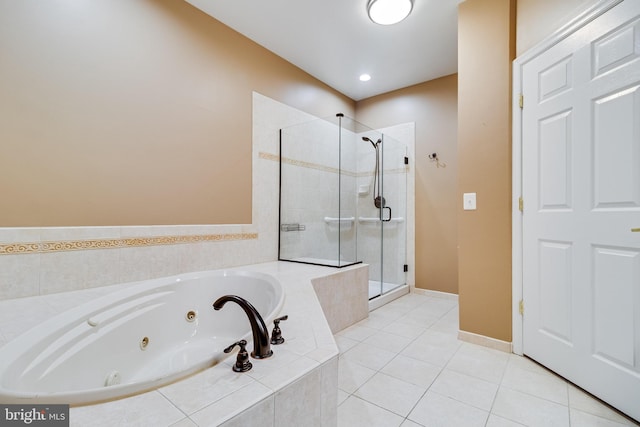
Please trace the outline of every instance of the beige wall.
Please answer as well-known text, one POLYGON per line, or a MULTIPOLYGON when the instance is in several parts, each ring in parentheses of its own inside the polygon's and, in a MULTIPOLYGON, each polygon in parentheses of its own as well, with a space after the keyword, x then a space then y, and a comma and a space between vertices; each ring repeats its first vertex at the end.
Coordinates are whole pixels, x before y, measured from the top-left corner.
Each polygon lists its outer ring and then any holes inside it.
POLYGON ((518 0, 517 5, 517 31, 516 54, 520 55, 575 18, 579 13, 596 4, 600 0, 518 0))
POLYGON ((280 58, 182 1, 166 0, 93 0, 89 2, 47 2, 25 0, 0 2, 0 166, 0 192, 2 199, 0 226, 53 226, 251 223, 251 103, 253 90, 317 116, 330 116, 339 111, 353 117, 355 103, 280 58))
POLYGON ((357 120, 374 128, 380 128, 404 122, 415 122, 416 135, 415 154, 415 187, 415 232, 416 248, 415 263, 416 287, 458 294, 457 237, 456 207, 457 201, 457 75, 451 75, 445 77, 357 102, 357 120), (441 162, 441 168, 436 162, 429 160, 428 155, 436 152, 441 162))
POLYGON ((517 0, 517 19, 514 0, 467 0, 459 6, 458 165, 458 198, 461 202, 463 192, 477 192, 478 210, 465 212, 458 204, 458 221, 460 326, 461 330, 510 342, 512 337, 511 320, 511 171, 511 63, 516 53, 520 55, 574 19, 582 12, 596 4, 598 0, 517 0))
POLYGON ((459 6, 458 53, 458 191, 459 301, 461 330, 510 342, 511 338, 511 100, 511 61, 515 55, 515 0, 467 0, 459 6), (462 193, 477 192, 477 211, 462 210, 462 193))
MULTIPOLYGON (((459 52, 460 73, 355 103, 184 2, 153 0, 101 0, 59 3, 24 0, 0 3, 0 193, 3 197, 0 212, 0 226, 228 223, 251 222, 251 90, 255 90, 284 103, 322 117, 342 111, 373 127, 416 121, 416 286, 460 294, 461 326, 462 330, 511 341, 510 223, 510 61, 515 47, 512 32, 514 6, 511 0, 468 0, 460 5, 459 52), (462 192, 478 192, 478 211, 470 212, 461 210, 462 192), (426 157, 434 151, 448 167, 439 168, 426 157)), ((518 0, 518 53, 542 40, 595 0, 518 0)))

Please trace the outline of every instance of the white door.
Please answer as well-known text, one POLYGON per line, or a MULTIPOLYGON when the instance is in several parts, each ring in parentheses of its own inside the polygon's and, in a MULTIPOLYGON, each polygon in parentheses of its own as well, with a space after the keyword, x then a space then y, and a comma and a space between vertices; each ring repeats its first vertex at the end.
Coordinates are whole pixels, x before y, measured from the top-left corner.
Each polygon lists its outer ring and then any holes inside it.
POLYGON ((640 421, 640 232, 631 231, 640 227, 640 0, 626 0, 523 66, 522 83, 524 102, 522 125, 523 257, 523 352, 527 355, 634 418, 640 421))

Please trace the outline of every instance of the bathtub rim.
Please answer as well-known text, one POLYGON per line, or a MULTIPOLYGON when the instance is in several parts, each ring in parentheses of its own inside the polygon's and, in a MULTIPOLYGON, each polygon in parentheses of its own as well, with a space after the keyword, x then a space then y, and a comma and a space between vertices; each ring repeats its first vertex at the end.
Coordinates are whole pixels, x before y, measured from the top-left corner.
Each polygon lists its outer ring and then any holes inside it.
MULTIPOLYGON (((150 378, 141 389, 137 383, 127 383, 104 387, 70 391, 50 392, 17 391, 3 385, 3 374, 21 357, 33 357, 27 355, 32 347, 41 343, 49 337, 56 336, 71 324, 87 321, 97 309, 105 309, 104 301, 110 301, 109 307, 114 307, 132 297, 152 290, 170 286, 183 281, 209 277, 249 277, 264 280, 274 288, 276 296, 275 308, 262 318, 268 326, 281 312, 285 302, 285 294, 282 282, 270 274, 256 271, 237 269, 220 269, 192 272, 146 280, 117 284, 121 288, 75 307, 63 311, 44 321, 39 323, 0 347, 0 354, 4 360, 9 360, 0 370, 0 402, 11 404, 54 404, 58 403, 69 404, 73 407, 91 405, 122 399, 154 390, 174 383, 218 364, 235 354, 216 353, 187 369, 175 372, 159 377, 150 378), (70 404, 70 397, 82 394, 87 397, 70 404), (42 327, 44 323, 48 324, 46 328, 42 327)), ((247 333, 237 339, 246 339, 249 347, 253 338, 250 327, 247 333)))

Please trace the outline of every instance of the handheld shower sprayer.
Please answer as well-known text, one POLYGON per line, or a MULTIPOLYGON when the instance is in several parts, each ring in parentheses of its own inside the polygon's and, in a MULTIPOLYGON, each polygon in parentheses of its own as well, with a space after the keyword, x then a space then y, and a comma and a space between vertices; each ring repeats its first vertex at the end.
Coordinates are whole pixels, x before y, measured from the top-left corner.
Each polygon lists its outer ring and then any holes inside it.
POLYGON ((375 142, 371 139, 363 135, 362 140, 370 142, 374 148, 376 153, 376 158, 375 163, 373 184, 375 193, 374 194, 373 199, 375 207, 379 209, 385 207, 386 201, 381 195, 381 180, 379 176, 380 172, 380 159, 379 150, 382 139, 380 138, 375 142))
POLYGON ((371 143, 375 150, 376 149, 378 148, 378 144, 380 144, 382 140, 380 139, 379 139, 375 142, 369 138, 365 136, 361 138, 363 141, 367 141, 371 143))

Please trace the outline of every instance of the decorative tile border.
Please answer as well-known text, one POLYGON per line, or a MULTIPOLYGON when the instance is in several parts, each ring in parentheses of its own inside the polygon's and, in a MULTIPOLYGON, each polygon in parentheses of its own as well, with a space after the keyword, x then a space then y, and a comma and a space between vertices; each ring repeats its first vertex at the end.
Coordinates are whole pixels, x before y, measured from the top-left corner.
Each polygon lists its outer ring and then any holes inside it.
MULTIPOLYGON (((310 162, 283 157, 282 160, 283 163, 295 166, 319 170, 331 173, 336 173, 340 172, 340 169, 319 164, 310 162)), ((260 158, 277 162, 281 161, 280 160, 280 156, 275 154, 260 152, 259 155, 260 158)), ((348 171, 342 171, 343 174, 350 176, 356 176, 356 174, 352 172, 348 171)))
MULTIPOLYGON (((319 170, 332 173, 339 173, 340 169, 309 162, 287 158, 282 158, 283 163, 295 166, 319 170)), ((345 175, 355 177, 364 177, 373 175, 373 171, 361 172, 355 172, 344 170, 341 172, 345 175)), ((259 158, 278 162, 280 161, 280 156, 275 154, 260 152, 259 154, 259 158)), ((408 166, 405 167, 385 170, 385 174, 403 174, 408 172, 408 166)))
POLYGON ((67 241, 58 241, 0 244, 0 255, 29 254, 101 249, 111 249, 133 247, 142 247, 168 245, 186 244, 204 242, 250 240, 258 238, 258 233, 230 233, 227 234, 187 235, 143 237, 112 239, 102 239, 67 241))

